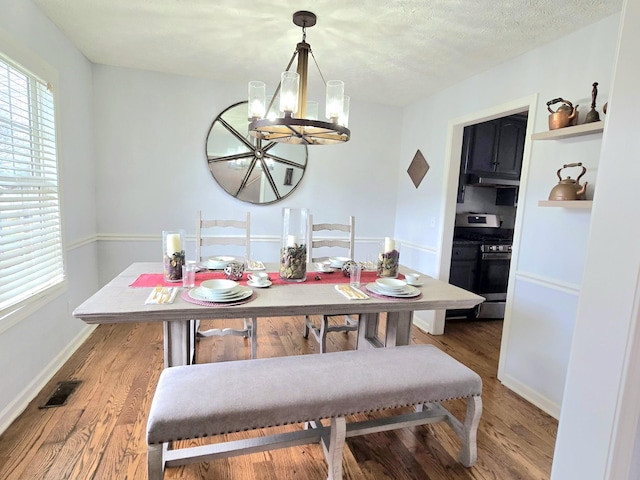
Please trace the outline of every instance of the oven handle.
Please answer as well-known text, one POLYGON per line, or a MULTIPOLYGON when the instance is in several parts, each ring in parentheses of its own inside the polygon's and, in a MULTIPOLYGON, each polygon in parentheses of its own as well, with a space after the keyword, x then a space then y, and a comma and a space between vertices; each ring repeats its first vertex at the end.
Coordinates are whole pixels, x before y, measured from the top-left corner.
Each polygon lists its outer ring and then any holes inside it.
POLYGON ((484 260, 510 260, 511 258, 511 253, 509 252, 484 252, 486 253, 482 253, 481 259, 484 260))

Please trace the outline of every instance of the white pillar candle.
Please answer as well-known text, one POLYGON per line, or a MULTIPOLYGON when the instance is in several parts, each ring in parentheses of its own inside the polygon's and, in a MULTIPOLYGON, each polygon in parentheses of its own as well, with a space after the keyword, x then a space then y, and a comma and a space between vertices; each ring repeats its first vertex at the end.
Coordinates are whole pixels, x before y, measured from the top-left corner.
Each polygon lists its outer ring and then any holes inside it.
POLYGON ((166 247, 168 256, 172 256, 175 252, 179 252, 182 250, 180 234, 166 234, 166 247))
POLYGON ((384 251, 385 253, 393 251, 395 248, 395 241, 390 237, 385 237, 384 247, 384 251))
POLYGON ((296 247, 298 244, 298 237, 294 235, 288 235, 287 238, 287 247, 296 247))

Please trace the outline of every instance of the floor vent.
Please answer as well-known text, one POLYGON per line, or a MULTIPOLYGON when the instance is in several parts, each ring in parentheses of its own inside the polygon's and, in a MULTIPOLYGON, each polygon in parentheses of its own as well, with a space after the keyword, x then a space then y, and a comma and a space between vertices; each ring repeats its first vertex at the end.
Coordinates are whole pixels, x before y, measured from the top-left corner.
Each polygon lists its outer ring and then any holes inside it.
POLYGON ((40 406, 39 408, 47 408, 58 407, 66 404, 69 397, 75 390, 82 381, 64 381, 58 383, 57 387, 45 404, 40 406))

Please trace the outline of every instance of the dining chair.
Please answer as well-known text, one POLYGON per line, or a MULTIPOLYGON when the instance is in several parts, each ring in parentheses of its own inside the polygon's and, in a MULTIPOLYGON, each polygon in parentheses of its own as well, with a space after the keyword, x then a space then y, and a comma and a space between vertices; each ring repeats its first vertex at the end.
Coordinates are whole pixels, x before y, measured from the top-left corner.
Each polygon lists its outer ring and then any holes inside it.
MULTIPOLYGON (((198 263, 205 261, 209 256, 222 254, 211 249, 223 246, 235 246, 244 247, 244 254, 248 263, 251 259, 250 252, 250 212, 247 212, 245 220, 222 219, 204 219, 200 210, 197 214, 196 241, 196 259, 198 263)), ((200 319, 193 322, 195 329, 194 335, 197 339, 205 337, 220 336, 242 336, 249 339, 251 348, 251 359, 256 358, 257 342, 257 323, 255 318, 244 318, 244 327, 240 329, 232 328, 213 328, 205 330, 200 330, 200 319)))
MULTIPOLYGON (((342 254, 346 250, 350 259, 354 259, 355 235, 355 216, 349 216, 349 223, 344 224, 336 223, 313 223, 313 216, 309 215, 309 248, 307 253, 308 261, 312 263, 325 261, 330 258, 327 253, 339 248, 342 254), (331 238, 321 238, 317 235, 323 235, 328 233, 335 236, 331 238)), ((319 343, 320 353, 326 353, 326 337, 329 332, 347 332, 358 330, 358 317, 346 315, 322 315, 318 325, 313 321, 313 317, 306 314, 303 337, 308 338, 310 331, 319 343), (330 320, 334 317, 344 317, 344 322, 336 324, 330 320)))

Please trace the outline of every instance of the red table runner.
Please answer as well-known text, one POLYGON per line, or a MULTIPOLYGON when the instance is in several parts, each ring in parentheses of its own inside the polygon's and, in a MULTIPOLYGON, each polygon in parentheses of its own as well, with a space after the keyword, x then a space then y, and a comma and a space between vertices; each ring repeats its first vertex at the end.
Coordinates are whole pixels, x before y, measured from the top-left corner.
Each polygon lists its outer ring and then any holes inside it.
MULTIPOLYGON (((280 279, 278 272, 269 272, 270 281, 275 285, 281 284, 286 285, 325 283, 326 284, 333 284, 348 283, 350 279, 340 272, 327 273, 321 272, 307 272, 307 278, 306 282, 290 282, 280 279)), ((177 282, 171 282, 165 281, 163 273, 154 273, 152 274, 142 274, 129 286, 134 287, 154 287, 159 285, 169 287, 182 286, 181 281, 177 282)), ((219 271, 196 272, 196 286, 199 286, 203 281, 211 279, 221 279, 225 278, 224 272, 219 271)), ((361 280, 362 284, 373 282, 377 279, 377 272, 373 271, 363 271, 361 275, 361 280)), ((241 284, 246 284, 250 271, 244 273, 241 284)), ((403 274, 399 274, 398 278, 404 278, 403 274)))

